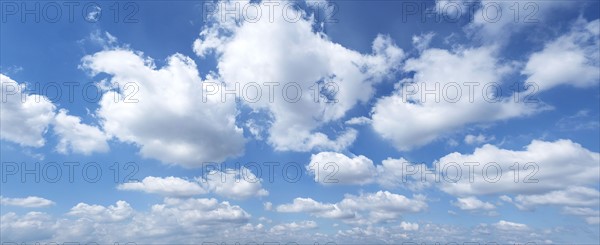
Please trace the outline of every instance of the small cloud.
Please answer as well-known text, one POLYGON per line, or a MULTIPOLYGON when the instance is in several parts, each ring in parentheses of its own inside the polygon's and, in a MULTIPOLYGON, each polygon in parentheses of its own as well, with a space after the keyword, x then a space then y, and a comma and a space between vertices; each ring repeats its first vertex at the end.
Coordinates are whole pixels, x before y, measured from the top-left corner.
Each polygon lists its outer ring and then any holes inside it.
POLYGON ((480 144, 485 143, 491 141, 496 139, 494 138, 496 137, 492 136, 489 137, 482 134, 477 135, 477 136, 468 134, 470 135, 465 135, 464 142, 467 144, 471 145, 476 144, 480 144))
POLYGON ((272 203, 270 202, 265 202, 264 204, 263 202, 264 209, 267 211, 271 211, 272 209, 272 203))
POLYGON ((35 196, 29 196, 25 198, 8 198, 1 196, 0 197, 0 204, 4 206, 14 206, 30 208, 38 208, 51 206, 55 204, 53 201, 43 198, 35 196))
POLYGON ((350 119, 345 122, 346 125, 366 125, 371 124, 371 119, 370 119, 366 117, 363 116, 359 117, 355 117, 350 119))

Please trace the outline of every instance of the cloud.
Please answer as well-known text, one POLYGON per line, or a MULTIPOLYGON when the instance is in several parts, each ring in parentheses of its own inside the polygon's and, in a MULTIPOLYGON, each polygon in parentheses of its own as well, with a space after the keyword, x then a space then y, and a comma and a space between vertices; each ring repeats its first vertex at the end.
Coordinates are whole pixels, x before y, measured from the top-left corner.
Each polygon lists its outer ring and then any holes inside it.
POLYGON ((524 195, 541 194, 576 186, 594 186, 600 179, 599 153, 589 151, 580 145, 569 140, 559 140, 552 142, 534 140, 523 150, 513 150, 501 149, 495 146, 487 144, 474 150, 472 154, 451 153, 439 159, 436 170, 442 177, 447 176, 448 181, 440 181, 439 189, 453 195, 464 196, 498 194, 519 194, 524 195), (459 175, 463 176, 457 182, 449 180, 459 175), (455 171, 457 163, 460 167, 460 173, 456 174, 455 171), (503 175, 498 175, 496 171, 499 166, 503 175), (471 169, 465 164, 475 163, 471 169), (518 169, 514 163, 519 163, 518 169), (445 168, 448 173, 443 173, 445 168), (514 180, 518 173, 517 181, 514 180))
POLYGON ((176 164, 186 167, 199 167, 205 162, 220 162, 229 157, 237 156, 243 153, 245 141, 242 134, 242 129, 236 126, 235 119, 237 112, 234 102, 224 103, 218 97, 206 95, 205 87, 206 81, 214 81, 209 75, 206 80, 201 80, 194 61, 188 57, 178 54, 173 55, 168 58, 164 67, 157 69, 150 58, 146 58, 140 53, 125 49, 111 49, 83 57, 81 66, 93 74, 107 73, 111 78, 100 83, 101 87, 107 89, 99 102, 100 107, 96 113, 104 130, 121 141, 139 145, 142 157, 157 159, 165 163, 176 164))
POLYGON ((597 207, 600 203, 600 192, 596 189, 578 186, 576 187, 569 187, 564 190, 559 190, 537 195, 519 195, 515 197, 515 204, 522 209, 529 209, 536 206, 543 205, 579 206, 588 206, 597 207))
POLYGON ((0 204, 4 206, 14 206, 30 208, 38 208, 51 206, 55 204, 53 201, 43 198, 35 196, 29 196, 25 198, 9 198, 1 196, 0 197, 0 204))
POLYGON ((305 168, 313 174, 316 181, 322 184, 367 184, 372 182, 375 171, 375 167, 372 161, 364 156, 359 156, 351 158, 339 153, 329 152, 322 152, 317 154, 312 154, 309 165, 305 168))
POLYGON ((471 16, 473 17, 471 22, 465 27, 465 31, 470 35, 487 43, 505 44, 509 41, 511 36, 527 27, 532 27, 541 23, 556 10, 564 11, 578 5, 567 1, 537 1, 519 2, 516 6, 514 2, 486 0, 482 0, 471 16), (512 11, 516 8, 520 8, 520 11, 512 11))
POLYGON ((455 206, 461 209, 462 210, 470 211, 481 210, 491 210, 496 209, 494 205, 488 202, 484 202, 475 197, 466 197, 464 198, 457 198, 457 201, 452 203, 455 206))
POLYGON ((56 150, 61 153, 65 154, 72 152, 88 155, 94 152, 104 152, 108 151, 107 137, 99 128, 81 123, 80 117, 69 115, 67 110, 61 109, 56 113, 55 111, 57 107, 45 96, 25 93, 25 85, 20 84, 5 75, 0 74, 0 79, 2 83, 2 108, 0 117, 2 126, 2 139, 17 143, 22 146, 37 147, 41 147, 45 145, 46 139, 43 137, 52 124, 54 133, 58 136, 59 140, 56 150))
POLYGON ((516 230, 518 231, 527 230, 529 229, 527 225, 518 223, 511 222, 503 220, 500 220, 500 221, 494 224, 493 224, 495 228, 502 230, 516 230))
POLYGON ((480 123, 486 123, 530 115, 542 109, 542 105, 538 104, 517 102, 494 89, 494 86, 498 86, 506 75, 512 72, 513 68, 510 64, 504 64, 496 58, 497 51, 495 47, 486 46, 478 48, 458 49, 451 51, 440 49, 428 49, 422 52, 420 57, 407 60, 404 67, 404 72, 414 72, 412 78, 403 79, 397 86, 396 91, 390 96, 379 98, 372 110, 372 125, 375 131, 385 139, 391 141, 398 150, 406 151, 429 143, 445 135, 461 129, 469 125, 480 123))
MULTIPOLYGON (((286 21, 283 16, 277 14, 269 18, 259 18, 255 21, 247 21, 243 19, 223 18, 221 13, 217 11, 211 18, 211 22, 204 27, 194 45, 195 51, 201 58, 213 51, 217 59, 218 75, 225 83, 229 91, 238 86, 242 89, 249 84, 279 83, 272 96, 267 96, 269 89, 263 85, 262 92, 257 101, 249 102, 246 98, 254 98, 258 95, 254 91, 250 95, 239 96, 244 104, 255 110, 260 110, 272 118, 268 126, 267 142, 278 151, 342 150, 352 144, 358 132, 348 127, 333 135, 327 135, 320 129, 328 123, 342 119, 349 110, 359 103, 366 103, 374 94, 373 85, 395 73, 405 53, 396 46, 389 36, 379 34, 373 41, 371 54, 364 54, 351 50, 331 41, 325 33, 313 31, 314 20, 309 18, 301 18, 297 21, 286 21), (290 102, 295 90, 302 91, 302 96, 296 101, 290 102), (286 92, 289 96, 284 95, 283 87, 295 85, 286 92)), ((307 16, 303 9, 289 8, 287 13, 307 16)), ((260 3, 239 2, 243 7, 264 4, 260 3)), ((222 0, 223 7, 235 7, 232 2, 222 0)))
POLYGON ((217 170, 210 171, 205 177, 198 180, 205 189, 215 193, 216 194, 225 197, 235 199, 245 199, 251 197, 257 197, 266 196, 270 193, 262 187, 262 180, 255 175, 248 169, 242 166, 241 168, 236 170, 232 169, 227 169, 222 172, 217 170))
POLYGON ((245 223, 251 217, 248 213, 238 206, 232 205, 228 202, 223 202, 219 203, 216 199, 196 198, 183 199, 173 198, 165 198, 164 203, 153 205, 151 209, 152 213, 166 219, 167 223, 179 222, 181 227, 192 226, 196 224, 227 223, 245 223))
POLYGON ((481 144, 495 139, 495 137, 494 136, 488 137, 482 134, 477 135, 477 136, 469 134, 465 136, 464 141, 467 144, 481 144))
POLYGON ((419 35, 416 35, 412 37, 412 43, 415 48, 420 52, 427 49, 429 46, 435 34, 434 32, 430 32, 419 35))
POLYGON ((138 191, 142 191, 148 193, 153 193, 162 195, 167 196, 191 196, 208 193, 206 190, 196 182, 187 181, 187 180, 172 176, 163 178, 159 177, 148 176, 144 178, 141 182, 134 182, 124 183, 117 186, 117 189, 122 190, 138 191))
POLYGON ((314 229, 318 227, 316 222, 312 221, 302 221, 298 222, 286 223, 273 226, 270 230, 273 233, 279 234, 289 232, 295 232, 310 229, 314 229))
POLYGON ((571 31, 550 42, 546 43, 542 51, 533 53, 529 58, 521 74, 528 76, 526 82, 536 84, 541 92, 562 84, 582 88, 597 86, 600 82, 600 70, 597 68, 600 63, 600 31, 600 20, 597 20, 589 22, 580 18, 573 25, 571 31))
POLYGON ((409 231, 415 231, 419 229, 419 224, 415 223, 405 222, 404 221, 400 223, 400 228, 401 226, 402 230, 409 231))
POLYGON ((309 213, 317 217, 326 218, 343 219, 354 218, 355 216, 354 212, 347 210, 341 210, 337 204, 327 204, 318 202, 310 198, 295 198, 291 204, 283 204, 276 207, 276 212, 291 213, 296 213, 300 212, 309 213))
POLYGON ((4 74, 0 74, 0 78, 2 90, 2 108, 0 116, 2 127, 1 135, 2 139, 17 143, 22 146, 39 147, 44 146, 45 142, 44 135, 53 119, 56 106, 45 97, 40 95, 34 95, 25 93, 25 87, 4 74))
POLYGON ((362 117, 355 117, 350 119, 345 122, 345 124, 350 125, 367 125, 371 123, 371 119, 370 119, 366 117, 360 116, 362 117))
POLYGON ((173 176, 167 177, 158 177, 150 176, 146 177, 140 182, 134 182, 124 183, 117 186, 118 190, 139 191, 149 193, 162 195, 168 197, 189 197, 209 193, 213 193, 220 196, 238 200, 253 197, 268 196, 268 191, 262 188, 262 180, 254 175, 249 169, 243 167, 240 169, 226 169, 222 171, 214 170, 208 172, 205 176, 196 178, 192 181, 173 176))
MULTIPOLYGON (((44 242, 55 241, 78 241, 88 243, 108 243, 124 240, 146 243, 159 241, 163 243, 183 243, 187 241, 204 241, 208 238, 214 238, 230 239, 240 233, 240 238, 250 235, 255 231, 241 231, 241 227, 248 224, 250 216, 247 212, 238 206, 232 205, 227 202, 220 202, 215 199, 195 198, 180 199, 176 198, 165 198, 162 203, 153 205, 147 211, 135 210, 125 201, 117 201, 115 205, 106 206, 82 203, 75 205, 66 215, 55 218, 48 214, 37 212, 31 212, 24 215, 18 215, 12 212, 0 216, 0 229, 3 241, 44 242), (231 234, 222 236, 214 233, 214 229, 231 234)), ((261 224, 254 227, 260 228, 261 224)))
POLYGON ((66 114, 68 111, 64 109, 60 109, 56 115, 53 122, 53 131, 59 138, 59 142, 56 148, 58 152, 66 154, 70 151, 88 155, 94 152, 107 152, 109 149, 107 142, 108 137, 101 130, 96 127, 80 123, 80 118, 66 114))
POLYGON ((106 207, 99 205, 91 205, 84 203, 80 203, 73 207, 71 209, 68 213, 68 215, 75 216, 82 218, 89 219, 99 222, 117 222, 125 220, 131 217, 133 213, 133 210, 130 205, 126 202, 120 200, 115 203, 117 204, 106 207))
POLYGON ((269 211, 270 211, 274 208, 273 207, 271 202, 264 202, 263 204, 264 210, 269 211))
POLYGON ((0 231, 3 241, 37 241, 50 238, 56 231, 53 227, 54 221, 50 215, 40 212, 29 212, 24 215, 20 216, 13 212, 10 212, 0 216, 0 231))
POLYGON ((413 179, 417 178, 410 173, 414 168, 417 169, 425 168, 425 165, 415 164, 403 158, 397 159, 390 158, 383 160, 381 165, 375 165, 372 160, 362 155, 352 157, 352 158, 340 153, 330 152, 322 152, 317 154, 312 154, 310 163, 306 167, 310 175, 314 175, 314 180, 320 184, 325 185, 363 185, 375 183, 387 188, 406 187, 412 190, 420 190, 432 184, 428 182, 408 181, 408 175, 413 179))
POLYGON ((563 208, 563 212, 566 214, 574 215, 579 216, 584 218, 587 223, 591 225, 600 224, 600 210, 595 210, 590 208, 574 207, 568 207, 568 206, 563 208))
POLYGON ((344 219, 344 222, 356 224, 369 224, 389 221, 397 219, 401 214, 423 212, 428 206, 423 195, 415 195, 412 200, 402 195, 391 193, 387 191, 379 191, 375 193, 363 193, 358 196, 347 194, 340 202, 333 204, 318 202, 310 198, 297 198, 290 204, 283 204, 276 207, 277 212, 291 212, 295 213, 300 212, 308 213, 317 217, 340 219, 344 219))

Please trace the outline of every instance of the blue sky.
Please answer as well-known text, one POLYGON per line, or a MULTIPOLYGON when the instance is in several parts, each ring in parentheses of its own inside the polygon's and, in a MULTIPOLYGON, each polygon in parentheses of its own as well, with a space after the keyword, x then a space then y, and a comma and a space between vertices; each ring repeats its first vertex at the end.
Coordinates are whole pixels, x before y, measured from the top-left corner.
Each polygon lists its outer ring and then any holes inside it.
POLYGON ((598 243, 600 234, 600 92, 600 4, 596 1, 320 1, 305 2, 217 1, 80 2, 1 2, 0 69, 2 75, 1 146, 1 242, 197 243, 274 242, 320 243, 487 242, 508 243, 598 243))

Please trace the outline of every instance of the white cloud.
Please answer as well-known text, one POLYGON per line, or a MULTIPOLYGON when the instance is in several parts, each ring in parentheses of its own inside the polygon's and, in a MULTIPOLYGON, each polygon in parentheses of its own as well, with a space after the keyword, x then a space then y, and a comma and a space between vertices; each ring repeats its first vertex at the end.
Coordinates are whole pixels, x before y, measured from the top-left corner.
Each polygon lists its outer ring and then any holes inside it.
POLYGON ((2 91, 2 110, 0 110, 1 136, 2 139, 17 143, 23 146, 39 147, 44 146, 45 142, 44 136, 54 116, 54 111, 56 107, 45 97, 41 95, 34 95, 25 93, 25 87, 4 74, 0 74, 1 87, 2 91))
POLYGON ((165 198, 164 204, 157 204, 152 206, 151 213, 159 216, 165 219, 166 223, 178 223, 182 227, 191 226, 196 224, 225 223, 245 223, 251 216, 244 210, 238 206, 232 205, 228 202, 223 202, 219 203, 216 199, 199 199, 191 198, 187 199, 169 198, 165 198))
POLYGON ((345 122, 345 124, 350 125, 367 125, 371 123, 371 119, 370 119, 366 117, 360 116, 362 117, 355 117, 350 119, 345 122))
POLYGON ((481 144, 495 139, 495 137, 493 136, 489 137, 482 134, 474 135, 473 135, 470 134, 465 136, 464 141, 467 144, 481 144))
POLYGON ((523 230, 527 230, 529 229, 527 225, 518 223, 511 222, 503 220, 500 220, 500 221, 494 224, 493 224, 495 228, 502 230, 515 230, 519 231, 523 230))
POLYGON ((512 150, 502 149, 488 144, 476 149, 472 154, 451 153, 439 159, 436 170, 443 177, 448 176, 446 181, 440 181, 439 189, 452 195, 465 196, 495 194, 519 194, 524 195, 541 194, 576 186, 585 186, 597 184, 600 178, 599 153, 589 151, 580 145, 569 140, 559 140, 552 142, 534 140, 523 150, 512 150), (455 182, 450 180, 456 178, 455 170, 457 163, 460 167, 461 177, 455 182), (466 164, 477 163, 478 165, 472 167, 472 172, 466 164), (497 175, 496 167, 501 167, 502 175, 497 175), (515 163, 519 163, 518 171, 515 172, 515 163), (484 167, 487 168, 487 173, 484 177, 484 167), (444 173, 443 169, 447 169, 448 173, 444 173), (471 176, 474 181, 469 181, 471 176), (514 181, 518 173, 518 179, 514 181))
POLYGON ((152 205, 148 211, 135 211, 127 202, 119 201, 114 205, 106 207, 101 205, 77 204, 65 215, 55 218, 45 213, 31 212, 24 215, 19 215, 12 213, 3 214, 0 218, 0 229, 3 241, 36 242, 78 241, 84 243, 112 243, 116 241, 135 241, 141 243, 159 242, 164 243, 197 243, 208 238, 225 240, 251 237, 264 228, 260 223, 252 227, 252 231, 247 229, 250 216, 247 212, 238 206, 212 199, 187 199, 165 198, 163 203, 152 205), (214 230, 219 230, 219 234, 215 234, 214 230))
POLYGON ((496 209, 494 205, 488 202, 484 202, 475 197, 466 197, 464 198, 457 198, 457 201, 452 203, 455 206, 461 209, 462 210, 472 211, 479 210, 491 210, 496 209))
POLYGON ((51 238, 56 231, 54 227, 54 221, 51 216, 45 213, 37 212, 30 212, 24 215, 20 216, 12 212, 10 212, 0 216, 0 231, 3 241, 37 241, 51 238))
POLYGON ((263 204, 264 210, 269 211, 270 211, 274 208, 273 207, 271 202, 264 202, 263 204))
POLYGON ((421 195, 415 195, 412 200, 402 195, 391 193, 387 191, 379 191, 375 193, 363 193, 358 196, 348 194, 339 202, 334 204, 318 202, 310 198, 297 198, 290 204, 285 204, 277 206, 276 210, 279 212, 304 212, 318 217, 338 219, 344 219, 344 222, 359 224, 370 224, 394 220, 400 217, 401 214, 408 213, 415 213, 424 211, 428 206, 425 201, 425 197, 421 195))
POLYGON ((413 180, 418 177, 408 172, 417 169, 425 168, 425 165, 412 163, 403 158, 397 159, 390 158, 383 160, 381 165, 376 165, 368 158, 364 156, 355 156, 351 158, 341 153, 329 152, 322 152, 311 156, 311 160, 307 168, 309 174, 314 176, 314 180, 319 183, 325 185, 363 185, 375 183, 387 188, 405 187, 412 190, 420 190, 431 185, 431 182, 408 181, 409 176, 413 180))
POLYGON ((519 208, 528 209, 540 205, 556 205, 579 206, 590 206, 597 207, 600 203, 600 193, 598 190, 590 188, 577 186, 579 187, 569 187, 564 190, 559 190, 537 195, 519 195, 515 197, 515 203, 519 208))
POLYGON ((106 207, 99 205, 91 205, 84 203, 80 203, 73 207, 71 209, 68 213, 69 215, 100 222, 117 222, 125 220, 131 217, 133 213, 133 210, 130 205, 126 202, 121 200, 116 202, 116 205, 111 205, 106 207))
POLYGON ((600 31, 600 20, 588 22, 582 19, 578 19, 574 24, 571 31, 546 44, 543 50, 533 53, 530 57, 522 73, 528 76, 526 82, 537 84, 540 90, 547 90, 553 87, 563 84, 581 88, 596 86, 600 83, 600 70, 597 65, 600 63, 600 31))
POLYGON ((397 159, 389 158, 382 161, 382 164, 377 166, 377 176, 376 181, 381 185, 388 188, 406 187, 411 190, 416 191, 421 190, 431 185, 431 183, 426 181, 414 181, 415 180, 420 180, 420 174, 415 174, 421 169, 427 168, 425 164, 419 164, 411 162, 403 158, 397 159))
POLYGON ((563 212, 566 214, 574 215, 578 216, 583 217, 586 222, 591 225, 598 224, 600 224, 600 210, 595 210, 590 208, 574 207, 570 207, 568 206, 563 208, 563 212))
POLYGON ((408 231, 415 231, 419 229, 419 224, 415 223, 405 222, 404 221, 400 223, 400 226, 403 230, 408 231))
MULTIPOLYGON (((94 74, 107 73, 112 78, 100 85, 108 90, 103 94, 97 114, 106 133, 124 142, 134 143, 140 146, 141 156, 158 159, 166 163, 177 164, 187 167, 201 166, 203 162, 218 162, 230 157, 240 155, 243 151, 245 141, 242 135, 242 129, 237 127, 235 123, 236 110, 234 102, 222 103, 219 97, 205 95, 205 82, 200 78, 194 61, 188 57, 178 54, 173 55, 167 59, 167 65, 157 70, 151 58, 145 58, 142 54, 123 49, 113 49, 99 52, 82 58, 82 66, 94 74)), ((209 75, 207 81, 213 81, 209 75)))
POLYGON ((25 93, 25 85, 20 84, 5 75, 0 74, 0 78, 2 85, 2 108, 0 118, 2 126, 1 131, 2 139, 17 143, 22 146, 39 147, 44 146, 46 141, 44 135, 52 124, 54 133, 58 136, 59 140, 56 150, 61 153, 66 154, 70 152, 80 153, 88 155, 94 152, 104 152, 108 151, 109 147, 106 141, 107 137, 101 130, 93 126, 82 124, 79 117, 68 115, 66 109, 60 109, 57 114, 55 111, 57 107, 45 96, 25 93))
POLYGON ((430 143, 445 134, 451 133, 472 124, 493 122, 532 114, 541 109, 540 104, 514 102, 512 97, 507 97, 508 93, 500 94, 494 88, 494 83, 501 82, 506 75, 513 71, 512 65, 501 63, 496 57, 496 47, 483 47, 450 51, 439 49, 427 49, 417 58, 407 60, 404 67, 405 72, 415 72, 413 77, 401 81, 393 95, 380 98, 373 108, 372 122, 373 127, 383 138, 391 141, 398 150, 409 150, 430 143), (437 100, 432 94, 427 95, 425 90, 432 90, 436 88, 437 100))
POLYGON ((35 208, 46 207, 51 206, 55 204, 53 201, 43 198, 35 196, 30 196, 23 198, 9 198, 1 196, 0 197, 0 204, 6 206, 14 206, 30 208, 35 208))
POLYGON ((222 171, 214 170, 210 171, 204 176, 196 178, 192 181, 173 176, 167 177, 158 177, 150 176, 146 177, 140 182, 134 182, 124 183, 117 186, 118 190, 141 191, 148 193, 158 194, 169 197, 187 197, 209 193, 213 193, 223 197, 234 199, 246 199, 252 197, 268 196, 268 191, 262 188, 262 180, 252 173, 249 169, 243 167, 240 169, 226 169, 222 171))
POLYGON ((142 191, 148 193, 154 193, 166 196, 190 196, 202 194, 208 192, 200 186, 196 181, 192 182, 187 180, 172 176, 163 178, 159 177, 148 176, 144 178, 141 182, 133 182, 125 183, 118 185, 117 189, 122 190, 142 191))
POLYGON ((73 116, 67 114, 68 110, 62 109, 56 114, 53 123, 53 130, 59 138, 59 142, 56 148, 58 152, 65 154, 69 152, 74 152, 81 153, 85 155, 88 155, 94 152, 106 152, 110 149, 106 141, 108 137, 101 130, 96 127, 80 123, 80 118, 73 116))
POLYGON ((322 152, 317 154, 313 154, 309 164, 306 168, 314 175, 314 180, 322 184, 367 184, 372 182, 375 172, 375 167, 372 161, 364 156, 358 156, 351 158, 339 153, 331 152, 322 152))
POLYGON ((434 32, 430 32, 419 35, 416 35, 412 37, 412 43, 415 48, 420 52, 427 49, 429 46, 435 34, 434 32))
POLYGON ((245 199, 251 197, 257 197, 266 196, 270 193, 262 187, 262 180, 255 175, 248 169, 242 166, 240 169, 226 169, 222 172, 217 170, 210 171, 204 178, 197 179, 203 188, 221 196, 234 199, 245 199))
POLYGON ((326 204, 318 202, 310 198, 295 198, 291 204, 284 204, 277 206, 276 211, 279 212, 289 213, 292 212, 302 212, 309 213, 317 217, 328 218, 343 219, 354 218, 355 216, 354 212, 347 210, 341 210, 337 204, 326 204))
POLYGON ((520 31, 527 27, 532 27, 544 22, 547 17, 554 11, 564 11, 577 5, 570 1, 539 1, 515 2, 486 0, 482 0, 472 15, 472 22, 465 27, 466 32, 471 35, 488 43, 495 43, 506 44, 510 39, 511 35, 520 31), (515 11, 516 7, 520 10, 515 11))
POLYGON ((305 230, 309 229, 313 229, 318 227, 316 222, 312 221, 302 221, 298 222, 286 223, 273 226, 270 230, 272 232, 278 234, 289 232, 293 232, 305 230))
MULTIPOLYGON (((332 137, 321 132, 319 128, 327 123, 342 119, 347 111, 359 103, 367 102, 374 94, 373 84, 393 74, 404 56, 403 51, 396 46, 388 36, 378 35, 372 43, 373 54, 362 54, 348 49, 329 40, 325 33, 313 31, 314 20, 302 18, 297 21, 286 21, 281 15, 275 14, 272 20, 264 16, 253 23, 240 19, 236 20, 219 18, 221 13, 216 13, 211 24, 207 24, 194 44, 194 49, 201 58, 213 50, 218 60, 218 73, 231 91, 236 85, 243 89, 247 84, 268 82, 279 83, 273 97, 268 95, 269 88, 263 85, 262 94, 254 104, 243 99, 244 103, 253 109, 265 109, 272 120, 268 127, 268 142, 278 151, 340 150, 349 146, 356 139, 357 131, 350 129, 345 129, 332 137), (301 98, 295 102, 285 101, 294 95, 292 88, 285 99, 281 89, 292 82, 299 86, 302 93, 301 98), (327 104, 327 99, 321 98, 315 103, 315 92, 317 87, 324 88, 322 92, 331 95, 337 102, 327 104), (324 86, 327 82, 337 86, 324 86)), ((302 10, 289 8, 288 14, 307 14, 302 10)), ((241 2, 241 7, 262 3, 241 2)), ((251 94, 243 97, 255 98, 256 93, 251 94)), ((231 6, 231 2, 222 2, 231 6)))

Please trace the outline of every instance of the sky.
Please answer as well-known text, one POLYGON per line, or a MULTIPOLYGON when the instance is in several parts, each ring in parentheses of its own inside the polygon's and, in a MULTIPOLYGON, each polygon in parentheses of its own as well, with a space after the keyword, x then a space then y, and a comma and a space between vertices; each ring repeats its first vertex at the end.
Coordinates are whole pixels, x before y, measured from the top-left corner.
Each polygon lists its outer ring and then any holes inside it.
POLYGON ((486 0, 386 1, 102 1, 92 2, 0 1, 0 76, 2 91, 0 122, 0 241, 4 244, 39 243, 120 244, 357 244, 472 243, 598 244, 600 240, 600 7, 599 1, 490 1, 486 0))

